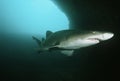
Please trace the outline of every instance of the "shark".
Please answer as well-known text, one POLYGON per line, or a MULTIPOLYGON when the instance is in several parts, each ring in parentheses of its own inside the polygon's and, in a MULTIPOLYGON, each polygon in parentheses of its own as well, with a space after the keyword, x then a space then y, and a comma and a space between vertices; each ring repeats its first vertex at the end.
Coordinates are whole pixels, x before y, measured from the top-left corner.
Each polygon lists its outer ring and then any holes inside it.
POLYGON ((75 50, 78 49, 94 45, 99 43, 103 41, 105 41, 111 39, 114 35, 115 34, 111 32, 101 31, 83 31, 75 30, 71 29, 73 30, 62 30, 54 32, 52 32, 48 30, 46 33, 46 39, 42 38, 42 40, 39 39, 33 36, 31 37, 37 42, 38 46, 39 44, 38 53, 47 52, 45 51, 49 52, 58 50, 59 51, 63 54, 68 55, 66 56, 71 56, 73 55, 75 50))

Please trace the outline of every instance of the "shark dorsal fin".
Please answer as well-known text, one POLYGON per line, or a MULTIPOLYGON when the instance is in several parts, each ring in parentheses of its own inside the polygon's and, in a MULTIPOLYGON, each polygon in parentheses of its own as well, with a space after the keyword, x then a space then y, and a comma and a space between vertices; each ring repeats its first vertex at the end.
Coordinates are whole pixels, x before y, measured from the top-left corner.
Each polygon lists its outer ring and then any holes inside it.
POLYGON ((46 33, 46 38, 47 38, 52 34, 54 33, 48 30, 46 33))

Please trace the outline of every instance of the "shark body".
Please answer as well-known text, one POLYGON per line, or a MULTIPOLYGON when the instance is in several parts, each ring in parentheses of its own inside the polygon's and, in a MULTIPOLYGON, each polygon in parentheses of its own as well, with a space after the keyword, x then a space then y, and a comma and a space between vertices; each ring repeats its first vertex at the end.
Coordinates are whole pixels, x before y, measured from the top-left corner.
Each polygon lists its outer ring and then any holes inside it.
POLYGON ((114 34, 110 32, 96 31, 87 31, 71 30, 63 30, 55 32, 54 33, 50 31, 47 31, 46 34, 46 39, 42 39, 42 41, 33 36, 33 39, 39 44, 39 48, 38 50, 39 52, 52 51, 59 50, 64 54, 68 56, 71 56, 73 53, 75 49, 79 49, 85 47, 86 47, 100 43, 102 41, 108 40, 109 39, 113 37, 114 35, 114 34))

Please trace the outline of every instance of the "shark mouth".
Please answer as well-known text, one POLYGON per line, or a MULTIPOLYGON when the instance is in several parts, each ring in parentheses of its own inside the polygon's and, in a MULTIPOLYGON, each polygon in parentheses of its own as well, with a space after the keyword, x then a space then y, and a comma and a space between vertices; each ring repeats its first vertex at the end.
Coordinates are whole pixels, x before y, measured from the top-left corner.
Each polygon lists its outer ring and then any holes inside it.
POLYGON ((88 38, 88 40, 99 42, 102 41, 100 39, 96 38, 88 38))

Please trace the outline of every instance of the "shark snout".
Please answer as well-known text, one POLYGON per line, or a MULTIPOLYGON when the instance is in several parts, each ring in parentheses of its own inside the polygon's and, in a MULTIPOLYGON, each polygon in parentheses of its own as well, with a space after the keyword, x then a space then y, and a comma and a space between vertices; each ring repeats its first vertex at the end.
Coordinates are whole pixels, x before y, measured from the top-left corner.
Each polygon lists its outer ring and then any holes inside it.
POLYGON ((104 33, 103 36, 103 40, 107 40, 112 38, 114 35, 113 33, 104 33))

